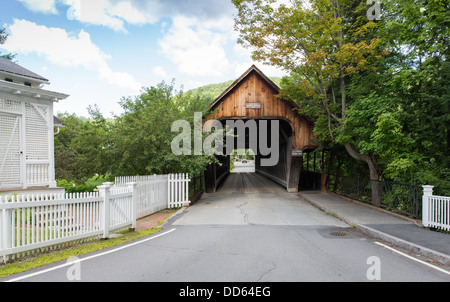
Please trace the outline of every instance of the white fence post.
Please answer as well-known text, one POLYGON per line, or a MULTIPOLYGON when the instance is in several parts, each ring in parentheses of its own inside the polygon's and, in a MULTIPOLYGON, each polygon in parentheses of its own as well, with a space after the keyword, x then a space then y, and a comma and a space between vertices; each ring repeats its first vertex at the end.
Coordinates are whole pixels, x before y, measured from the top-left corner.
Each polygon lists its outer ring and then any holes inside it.
MULTIPOLYGON (((8 249, 12 247, 11 244, 11 209, 9 209, 3 208, 0 214, 0 247, 0 251, 8 249)), ((5 197, 0 196, 0 204, 7 204, 9 199, 9 196, 3 196, 5 197)), ((3 261, 5 263, 9 260, 9 256, 4 254, 3 261)))
POLYGON ((168 174, 167 189, 167 206, 170 210, 171 206, 171 181, 172 175, 170 174, 168 174))
POLYGON ((103 239, 105 239, 109 236, 110 220, 110 191, 112 183, 105 183, 101 186, 98 186, 99 191, 100 195, 103 199, 102 205, 101 208, 101 224, 103 231, 103 239))
POLYGON ((185 176, 185 198, 183 202, 183 206, 187 205, 187 207, 190 203, 189 196, 189 183, 191 180, 189 178, 189 174, 186 173, 185 176))
POLYGON ((131 209, 132 225, 131 229, 135 230, 136 229, 137 217, 137 202, 136 189, 137 183, 135 182, 130 182, 132 183, 127 183, 127 186, 131 189, 132 197, 132 202, 131 209))
POLYGON ((422 224, 425 228, 426 227, 430 226, 429 221, 429 200, 430 198, 433 194, 433 190, 434 186, 426 185, 423 186, 423 190, 422 207, 422 224))

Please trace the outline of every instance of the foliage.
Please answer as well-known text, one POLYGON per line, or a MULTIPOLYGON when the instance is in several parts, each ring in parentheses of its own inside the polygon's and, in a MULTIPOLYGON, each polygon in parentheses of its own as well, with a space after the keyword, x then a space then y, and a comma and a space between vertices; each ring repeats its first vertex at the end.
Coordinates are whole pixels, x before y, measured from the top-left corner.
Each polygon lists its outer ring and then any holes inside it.
POLYGON ((108 144, 108 133, 110 130, 110 122, 103 117, 97 107, 96 106, 88 108, 92 118, 88 119, 78 117, 74 114, 58 114, 58 118, 62 120, 65 126, 55 137, 55 173, 57 179, 67 179, 80 183, 97 174, 105 174, 109 172, 109 164, 110 160, 105 149, 108 144))
POLYGON ((436 193, 445 195, 450 193, 450 151, 449 121, 450 74, 448 58, 449 52, 449 27, 450 17, 447 3, 438 1, 418 1, 414 2, 399 0, 384 5, 385 15, 378 24, 380 42, 389 54, 376 62, 377 73, 363 73, 352 76, 349 94, 357 101, 351 106, 347 128, 348 132, 363 138, 364 148, 376 154, 380 168, 386 177, 398 181, 411 183, 415 179, 421 184, 432 184, 436 186, 436 193))
MULTIPOLYGON (((8 37, 8 36, 5 29, 4 28, 0 28, 0 45, 3 45, 6 41, 8 37)), ((0 51, 0 57, 3 58, 10 60, 13 60, 16 56, 15 54, 7 53, 9 54, 4 54, 2 55, 0 51)))
POLYGON ((95 176, 86 180, 83 184, 78 184, 74 181, 68 181, 65 179, 58 179, 57 182, 57 186, 63 188, 65 188, 65 192, 68 193, 73 193, 92 192, 96 190, 98 186, 99 186, 106 182, 114 182, 114 177, 111 175, 108 175, 104 176, 95 176))
POLYGON ((354 159, 363 160, 368 164, 371 178, 377 178, 380 173, 390 179, 411 183, 415 179, 421 184, 435 184, 438 193, 450 194, 449 152, 450 148, 449 121, 449 35, 450 11, 448 2, 435 0, 420 0, 416 1, 398 0, 383 2, 381 20, 371 22, 366 15, 368 7, 365 1, 358 2, 343 0, 314 0, 307 2, 293 1, 288 5, 276 5, 275 1, 233 0, 239 12, 236 18, 236 27, 240 32, 240 42, 253 50, 254 59, 282 67, 291 72, 291 76, 282 80, 282 96, 295 100, 302 108, 300 113, 308 115, 316 121, 314 131, 322 146, 340 157, 339 163, 334 162, 334 166, 345 166, 348 171, 353 170, 354 159), (343 146, 349 155, 343 154, 343 146))
MULTIPOLYGON (((105 119, 97 106, 89 107, 90 119, 84 119, 68 113, 58 115, 65 125, 55 139, 56 175, 58 179, 67 179, 69 187, 76 183, 82 183, 95 175, 143 175, 177 173, 187 173, 194 174, 204 171, 207 165, 215 160, 215 156, 199 155, 176 155, 171 152, 171 141, 179 134, 171 131, 172 123, 178 120, 187 120, 194 131, 194 112, 202 112, 205 107, 212 102, 212 98, 201 93, 175 91, 173 83, 169 85, 163 82, 154 87, 145 88, 139 96, 123 98, 120 104, 125 112, 121 116, 117 116, 110 120, 105 119)), ((84 190, 87 184, 71 190, 84 190)))
POLYGON ((213 99, 201 94, 174 92, 173 82, 170 86, 164 82, 155 87, 146 88, 141 95, 133 99, 127 98, 122 100, 121 104, 125 111, 123 115, 116 118, 113 132, 111 136, 112 173, 123 175, 143 175, 175 173, 190 173, 194 174, 203 171, 207 165, 213 161, 215 157, 199 155, 178 155, 172 154, 171 143, 178 134, 171 131, 172 124, 179 120, 185 120, 189 122, 192 134, 194 129, 194 112, 201 112, 213 99))
MULTIPOLYGON (((380 38, 372 34, 377 25, 373 21, 362 21, 366 16, 361 3, 349 0, 314 0, 307 3, 295 0, 288 5, 281 4, 277 8, 275 1, 233 0, 239 12, 235 23, 240 32, 240 43, 253 49, 252 58, 282 67, 296 75, 294 84, 289 85, 290 89, 282 91, 282 95, 292 99, 300 95, 301 99, 296 99, 304 109, 306 114, 316 118, 315 133, 322 142, 332 145, 338 143, 343 144, 350 155, 355 159, 367 162, 371 179, 379 178, 376 160, 372 153, 368 153, 358 147, 358 139, 342 140, 342 136, 346 134, 343 127, 346 121, 350 99, 347 91, 351 75, 369 70, 374 71, 374 61, 380 58, 380 38), (306 105, 301 104, 306 99, 306 105)), ((372 200, 373 204, 380 205, 378 188, 374 186, 372 200)))

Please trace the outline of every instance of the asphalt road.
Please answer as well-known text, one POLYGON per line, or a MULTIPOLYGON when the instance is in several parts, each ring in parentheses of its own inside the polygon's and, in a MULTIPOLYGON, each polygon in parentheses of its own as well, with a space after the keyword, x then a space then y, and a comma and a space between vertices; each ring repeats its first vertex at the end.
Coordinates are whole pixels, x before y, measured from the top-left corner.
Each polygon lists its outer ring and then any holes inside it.
POLYGON ((170 220, 159 234, 119 247, 77 258, 75 263, 61 262, 1 280, 51 282, 77 281, 88 282, 110 281, 139 282, 258 282, 324 281, 349 282, 399 281, 404 282, 419 281, 450 282, 450 275, 394 252, 335 218, 324 213, 258 174, 232 173, 216 194, 205 194, 198 202, 170 220))
POLYGON ((233 173, 250 173, 255 172, 255 166, 253 162, 251 161, 247 163, 243 163, 235 160, 233 173))

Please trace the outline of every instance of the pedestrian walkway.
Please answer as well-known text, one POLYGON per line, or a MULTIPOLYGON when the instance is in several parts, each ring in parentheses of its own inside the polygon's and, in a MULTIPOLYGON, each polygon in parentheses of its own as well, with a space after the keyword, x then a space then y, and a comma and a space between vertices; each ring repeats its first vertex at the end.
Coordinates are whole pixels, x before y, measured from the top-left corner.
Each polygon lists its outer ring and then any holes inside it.
POLYGON ((178 210, 174 209, 166 209, 153 214, 143 218, 138 219, 136 225, 136 231, 140 231, 150 229, 152 228, 160 225, 170 217, 178 212, 178 210))
POLYGON ((383 240, 435 260, 450 266, 450 235, 426 229, 422 227, 420 221, 407 218, 373 207, 369 205, 347 199, 336 194, 318 191, 301 191, 298 196, 327 213, 332 213, 345 222, 378 239, 383 240))

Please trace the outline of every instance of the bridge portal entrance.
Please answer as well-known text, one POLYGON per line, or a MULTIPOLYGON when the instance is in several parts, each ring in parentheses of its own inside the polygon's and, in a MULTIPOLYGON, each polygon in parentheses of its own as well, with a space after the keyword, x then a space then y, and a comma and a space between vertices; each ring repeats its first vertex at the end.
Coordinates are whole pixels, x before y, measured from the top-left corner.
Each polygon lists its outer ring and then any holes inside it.
POLYGON ((218 120, 229 133, 233 134, 226 137, 223 156, 218 156, 220 164, 213 164, 208 167, 205 174, 206 192, 216 192, 218 186, 229 176, 231 165, 231 156, 235 150, 249 149, 253 151, 254 157, 255 172, 264 176, 283 186, 289 192, 297 192, 302 168, 303 153, 313 150, 318 147, 313 144, 313 123, 309 117, 299 114, 298 105, 292 101, 278 98, 279 90, 278 86, 261 72, 257 67, 253 65, 209 106, 207 120, 218 120))

